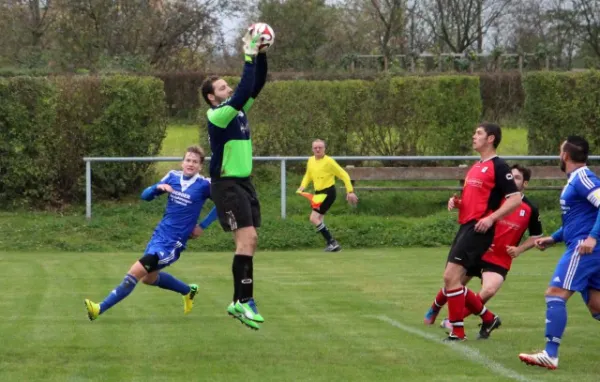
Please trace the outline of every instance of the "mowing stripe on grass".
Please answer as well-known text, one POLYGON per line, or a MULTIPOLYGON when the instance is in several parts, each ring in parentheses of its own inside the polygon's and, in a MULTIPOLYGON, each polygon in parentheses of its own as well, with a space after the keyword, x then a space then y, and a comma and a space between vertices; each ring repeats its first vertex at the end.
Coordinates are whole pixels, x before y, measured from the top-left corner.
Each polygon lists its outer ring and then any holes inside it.
POLYGON ((404 331, 434 342, 446 345, 463 354, 468 359, 474 362, 482 365, 488 368, 498 375, 524 382, 532 382, 534 381, 512 370, 505 367, 481 354, 478 350, 468 347, 461 343, 444 342, 438 337, 423 331, 401 323, 384 315, 378 316, 370 316, 393 326, 404 331))

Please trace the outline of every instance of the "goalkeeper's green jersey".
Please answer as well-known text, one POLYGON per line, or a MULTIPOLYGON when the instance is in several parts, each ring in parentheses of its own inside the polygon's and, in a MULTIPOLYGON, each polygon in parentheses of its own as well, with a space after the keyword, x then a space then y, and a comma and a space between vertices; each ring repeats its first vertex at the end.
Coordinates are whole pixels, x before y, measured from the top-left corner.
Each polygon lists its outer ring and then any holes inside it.
POLYGON ((212 180, 218 180, 224 178, 245 178, 250 176, 252 171, 252 143, 249 123, 246 114, 250 109, 266 81, 267 69, 266 54, 258 54, 256 58, 246 61, 241 79, 232 97, 216 107, 212 107, 207 111, 209 140, 212 153, 210 165, 210 176, 212 180))

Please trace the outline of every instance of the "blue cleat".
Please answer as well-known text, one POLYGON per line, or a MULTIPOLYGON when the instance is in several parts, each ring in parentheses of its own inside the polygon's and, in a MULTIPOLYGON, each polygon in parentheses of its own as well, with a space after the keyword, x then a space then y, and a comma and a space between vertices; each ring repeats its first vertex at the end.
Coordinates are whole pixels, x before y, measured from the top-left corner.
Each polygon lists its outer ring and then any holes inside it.
POLYGON ((434 310, 431 306, 428 311, 426 313, 424 319, 424 324, 426 325, 430 325, 434 324, 437 317, 439 313, 439 310, 434 310))

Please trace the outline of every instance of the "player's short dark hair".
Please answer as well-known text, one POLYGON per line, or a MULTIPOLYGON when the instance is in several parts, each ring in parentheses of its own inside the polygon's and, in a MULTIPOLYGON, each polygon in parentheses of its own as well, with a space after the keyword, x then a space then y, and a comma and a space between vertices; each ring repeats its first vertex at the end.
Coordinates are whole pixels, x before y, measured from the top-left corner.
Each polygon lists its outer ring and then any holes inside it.
POLYGON ((205 155, 204 151, 203 150, 200 146, 196 145, 194 145, 187 148, 185 153, 184 156, 185 159, 185 154, 189 153, 193 153, 199 155, 201 164, 204 163, 205 155))
POLYGON ((574 162, 579 163, 586 163, 588 159, 589 151, 589 145, 588 141, 584 138, 579 136, 568 136, 563 147, 563 151, 569 154, 570 159, 574 162))
POLYGON ((494 140, 493 144, 494 148, 498 147, 501 141, 502 137, 501 129, 499 125, 493 123, 489 123, 485 122, 479 125, 479 127, 483 128, 487 135, 490 136, 494 136, 494 140))
POLYGON ((213 87, 214 82, 220 79, 221 77, 214 75, 208 77, 202 82, 201 89, 202 96, 208 105, 212 105, 208 97, 209 93, 214 95, 214 85, 213 87))
POLYGON ((523 176, 524 181, 529 181, 531 178, 531 173, 532 175, 531 169, 519 164, 514 164, 511 168, 511 169, 515 169, 520 172, 523 176))

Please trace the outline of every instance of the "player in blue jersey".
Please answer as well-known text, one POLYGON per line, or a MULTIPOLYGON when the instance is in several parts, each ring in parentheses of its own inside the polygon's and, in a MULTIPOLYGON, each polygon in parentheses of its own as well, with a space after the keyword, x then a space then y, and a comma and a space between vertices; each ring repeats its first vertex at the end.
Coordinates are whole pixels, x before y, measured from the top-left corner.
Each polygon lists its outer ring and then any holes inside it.
POLYGON ((251 178, 252 172, 252 150, 251 129, 246 115, 266 82, 267 74, 267 58, 265 53, 260 53, 257 44, 257 36, 252 38, 248 32, 244 38, 245 63, 240 82, 234 92, 224 79, 217 76, 211 76, 202 83, 201 90, 204 99, 210 107, 207 112, 208 132, 212 154, 210 164, 211 188, 220 224, 225 231, 232 232, 236 247, 232 265, 233 282, 234 286, 232 301, 227 308, 227 313, 252 329, 258 330, 264 319, 257 309, 253 294, 254 277, 253 272, 253 260, 258 240, 257 229, 261 224, 260 203, 251 178))
POLYGON ((94 320, 131 293, 140 280, 145 284, 177 292, 183 296, 184 306, 184 314, 188 314, 192 310, 194 298, 198 291, 198 286, 194 284, 189 285, 161 270, 177 261, 185 248, 187 239, 199 237, 202 233, 216 218, 216 211, 214 207, 200 224, 197 223, 205 201, 210 197, 210 181, 199 174, 204 160, 203 150, 197 146, 187 148, 182 164, 182 171, 171 171, 156 184, 145 189, 140 197, 149 202, 164 193, 169 194, 165 212, 162 219, 155 229, 142 257, 132 265, 122 282, 99 304, 86 299, 85 304, 89 319, 94 320))
POLYGON ((547 307, 546 316, 546 350, 531 354, 522 353, 518 356, 524 363, 554 369, 558 367, 558 350, 567 322, 566 301, 576 292, 580 292, 594 319, 600 320, 600 247, 597 247, 597 241, 600 237, 600 179, 586 166, 589 150, 589 144, 583 137, 571 136, 560 146, 560 169, 568 174, 568 180, 560 195, 560 204, 562 212, 562 226, 550 236, 535 240, 536 246, 542 250, 558 242, 565 242, 566 250, 556 267, 545 295, 547 307))

